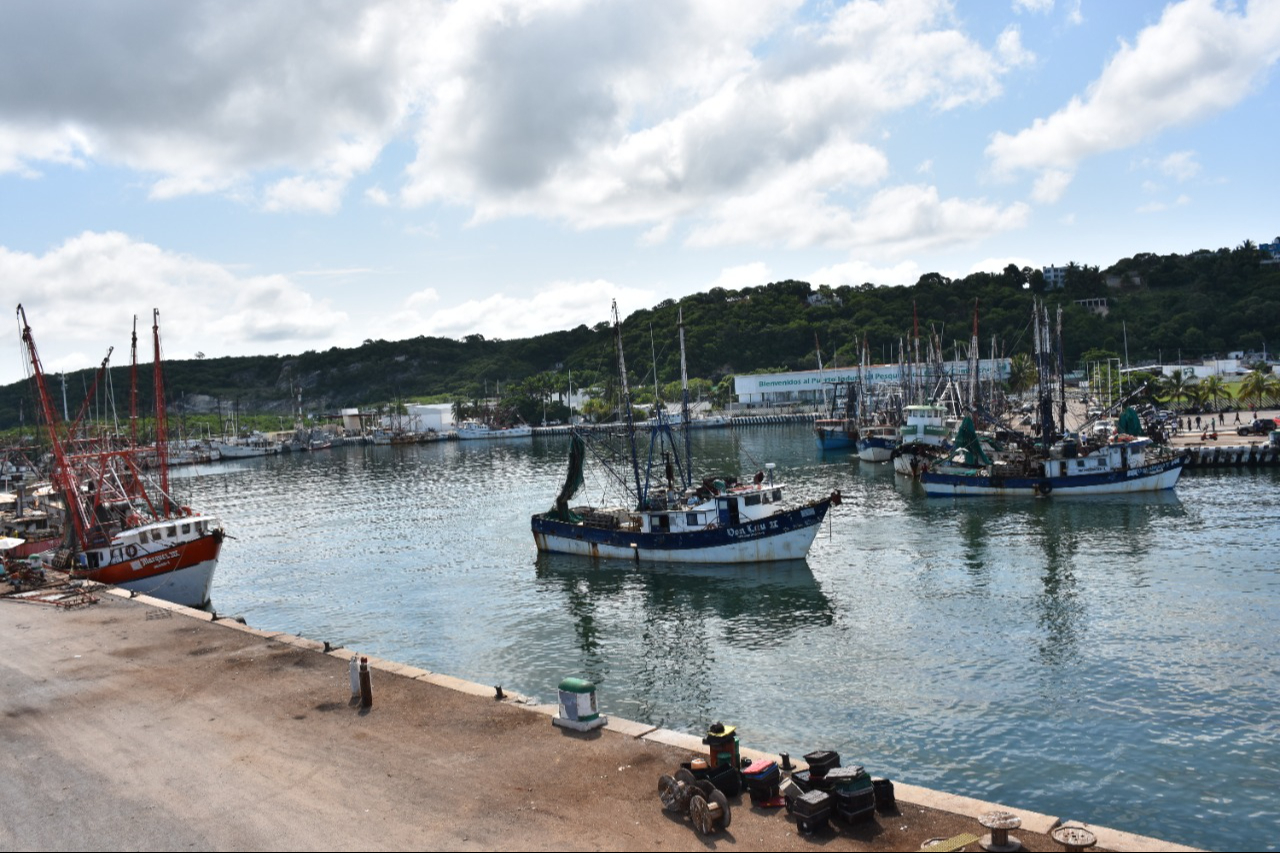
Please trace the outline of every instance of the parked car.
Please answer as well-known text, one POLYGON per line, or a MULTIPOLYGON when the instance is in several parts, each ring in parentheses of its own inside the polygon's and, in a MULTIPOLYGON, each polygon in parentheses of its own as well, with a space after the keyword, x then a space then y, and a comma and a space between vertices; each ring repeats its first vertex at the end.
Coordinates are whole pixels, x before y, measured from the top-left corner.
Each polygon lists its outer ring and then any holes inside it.
POLYGON ((1257 435, 1267 435, 1277 429, 1276 420, 1269 418, 1260 418, 1252 420, 1249 424, 1238 427, 1237 430, 1238 435, 1244 436, 1257 435))

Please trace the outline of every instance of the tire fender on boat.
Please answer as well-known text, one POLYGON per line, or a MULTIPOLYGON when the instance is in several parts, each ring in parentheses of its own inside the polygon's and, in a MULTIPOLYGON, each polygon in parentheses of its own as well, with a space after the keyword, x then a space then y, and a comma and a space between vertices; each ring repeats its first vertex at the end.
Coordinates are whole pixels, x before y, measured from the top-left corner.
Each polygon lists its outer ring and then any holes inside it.
POLYGON ((125 552, 128 558, 132 558, 136 557, 138 552, 137 546, 133 544, 126 545, 125 552))
POLYGON ((1052 483, 1047 480, 1042 480, 1036 484, 1035 489, 1036 493, 1043 496, 1046 496, 1052 493, 1053 489, 1052 483))
POLYGON ((842 496, 840 490, 836 490, 831 493, 830 498, 830 502, 832 506, 839 506, 842 501, 842 496))

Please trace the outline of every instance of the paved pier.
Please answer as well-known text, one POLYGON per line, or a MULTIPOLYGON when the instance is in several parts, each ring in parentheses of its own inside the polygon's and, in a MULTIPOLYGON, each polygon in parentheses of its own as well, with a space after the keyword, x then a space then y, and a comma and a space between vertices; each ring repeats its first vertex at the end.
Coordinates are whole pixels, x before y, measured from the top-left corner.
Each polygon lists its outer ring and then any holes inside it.
MULTIPOLYGON (((351 697, 347 650, 326 651, 315 641, 253 628, 155 600, 99 589, 99 603, 72 609, 0 599, 0 742, 4 803, 0 811, 0 849, 259 850, 263 849, 796 850, 913 850, 928 838, 983 833, 975 817, 994 805, 895 783, 899 811, 851 829, 837 825, 814 838, 801 836, 784 810, 754 810, 745 796, 734 804, 731 829, 711 840, 698 837, 687 820, 661 811, 656 780, 705 747, 692 737, 619 720, 605 730, 581 736, 550 725, 553 709, 515 697, 497 701, 492 688, 372 658, 373 707, 363 711, 351 697)), ((1059 819, 1012 808, 1023 820, 1017 835, 1029 850, 1061 850, 1046 834, 1059 819)), ((1190 849, 1096 827, 1100 848, 1136 850, 1190 849)), ((751 721, 734 719, 747 738, 751 721)))

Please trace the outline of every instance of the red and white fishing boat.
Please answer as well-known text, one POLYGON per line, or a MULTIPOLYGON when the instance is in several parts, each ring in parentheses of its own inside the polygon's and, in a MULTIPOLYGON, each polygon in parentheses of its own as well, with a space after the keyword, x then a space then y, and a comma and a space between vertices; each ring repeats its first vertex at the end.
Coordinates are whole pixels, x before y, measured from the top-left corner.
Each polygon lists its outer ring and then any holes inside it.
POLYGON ((66 505, 66 538, 50 559, 51 565, 79 577, 162 598, 180 604, 199 607, 207 605, 224 535, 220 521, 177 504, 169 492, 167 435, 157 310, 153 316, 155 421, 155 445, 140 447, 137 434, 137 334, 134 330, 129 435, 85 435, 80 426, 110 358, 105 358, 75 419, 67 426, 60 423, 24 310, 18 306, 22 338, 54 457, 52 483, 66 505), (154 471, 144 471, 144 460, 159 461, 154 471))

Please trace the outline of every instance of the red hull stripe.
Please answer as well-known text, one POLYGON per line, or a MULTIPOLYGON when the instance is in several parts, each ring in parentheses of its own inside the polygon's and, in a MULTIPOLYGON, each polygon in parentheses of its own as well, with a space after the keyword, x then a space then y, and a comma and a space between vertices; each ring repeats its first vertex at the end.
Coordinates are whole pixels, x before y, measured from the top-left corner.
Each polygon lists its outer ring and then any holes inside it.
POLYGON ((221 537, 205 536, 183 545, 148 554, 85 572, 84 577, 97 582, 115 585, 153 577, 197 565, 204 562, 217 560, 221 545, 221 537))

